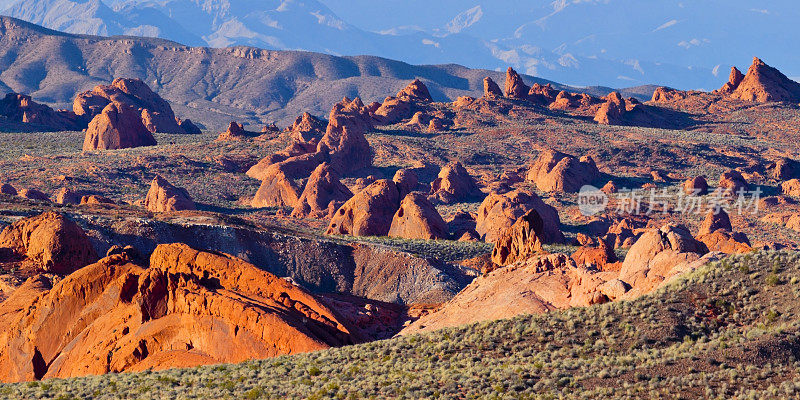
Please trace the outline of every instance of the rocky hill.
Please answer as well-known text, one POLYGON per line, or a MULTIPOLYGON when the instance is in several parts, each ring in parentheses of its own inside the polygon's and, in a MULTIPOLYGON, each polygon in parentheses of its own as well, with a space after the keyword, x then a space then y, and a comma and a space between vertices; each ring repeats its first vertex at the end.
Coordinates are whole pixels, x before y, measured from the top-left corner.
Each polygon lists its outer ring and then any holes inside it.
MULTIPOLYGON (((502 81, 503 75, 498 72, 471 69, 456 65, 418 66, 373 56, 339 57, 315 53, 291 51, 272 51, 246 47, 218 48, 190 47, 162 39, 126 37, 103 37, 67 34, 51 30, 9 17, 0 17, 0 91, 12 91, 29 94, 37 101, 69 109, 76 94, 100 84, 109 84, 117 77, 139 78, 172 104, 177 114, 202 124, 211 129, 221 129, 233 120, 259 126, 274 121, 285 125, 304 112, 319 115, 327 114, 331 104, 346 96, 352 98, 360 96, 365 102, 380 101, 389 93, 395 93, 416 77, 425 82, 436 101, 455 100, 459 95, 481 95, 485 76, 502 81)), ((609 88, 595 87, 589 91, 599 96, 610 92, 609 88)), ((634 90, 630 95, 649 98, 650 94, 634 90)), ((530 83, 549 83, 541 79, 524 77, 530 83)), ((554 83, 559 90, 566 87, 554 83)))
POLYGON ((780 399, 797 398, 798 320, 797 279, 800 263, 796 254, 781 252, 763 252, 744 256, 735 256, 702 268, 651 295, 632 301, 470 325, 366 344, 231 365, 47 381, 1 386, 0 391, 4 396, 24 398, 112 398, 134 392, 148 397, 198 396, 212 398, 345 398, 357 395, 384 398, 489 397, 557 398, 581 395, 585 398, 670 398, 680 391, 682 398, 780 399))

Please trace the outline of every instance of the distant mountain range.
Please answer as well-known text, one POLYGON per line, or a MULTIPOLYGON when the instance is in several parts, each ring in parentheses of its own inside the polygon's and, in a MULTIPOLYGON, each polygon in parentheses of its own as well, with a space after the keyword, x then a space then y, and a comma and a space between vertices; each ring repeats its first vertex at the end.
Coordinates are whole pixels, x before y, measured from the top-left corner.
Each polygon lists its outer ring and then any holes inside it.
POLYGON ((76 34, 149 36, 169 39, 186 45, 220 47, 241 45, 280 50, 305 50, 337 55, 372 55, 401 60, 413 64, 434 64, 455 63, 469 67, 502 70, 509 65, 530 75, 575 85, 599 85, 622 87, 652 83, 684 88, 716 88, 724 82, 729 65, 745 65, 757 54, 792 76, 800 76, 800 54, 785 50, 793 48, 800 11, 793 1, 785 0, 756 3, 749 0, 648 1, 636 0, 567 0, 545 1, 517 0, 438 0, 434 2, 418 0, 260 0, 37 0, 0 0, 0 9, 5 14, 54 29, 76 34))
MULTIPOLYGON (((271 51, 246 47, 220 48, 191 47, 161 39, 130 37, 105 37, 68 34, 51 30, 10 17, 0 17, 0 91, 31 94, 34 100, 69 109, 76 94, 101 83, 107 84, 117 77, 141 78, 154 90, 171 102, 178 116, 188 118, 214 129, 221 129, 232 120, 256 126, 275 121, 285 126, 304 111, 325 117, 332 105, 343 97, 360 97, 366 102, 381 101, 388 95, 393 95, 415 78, 423 79, 436 101, 449 101, 463 95, 481 96, 483 88, 483 78, 488 75, 502 84, 505 73, 461 67, 456 65, 418 66, 374 56, 340 57, 317 53, 292 51, 271 51)), ((627 96, 650 98, 654 87, 636 87, 621 91, 627 96)), ((613 89, 602 87, 580 88, 595 95, 604 95, 613 89)), ((527 83, 547 83, 551 81, 524 76, 527 83)), ((556 88, 574 91, 580 90, 554 83, 556 88)))

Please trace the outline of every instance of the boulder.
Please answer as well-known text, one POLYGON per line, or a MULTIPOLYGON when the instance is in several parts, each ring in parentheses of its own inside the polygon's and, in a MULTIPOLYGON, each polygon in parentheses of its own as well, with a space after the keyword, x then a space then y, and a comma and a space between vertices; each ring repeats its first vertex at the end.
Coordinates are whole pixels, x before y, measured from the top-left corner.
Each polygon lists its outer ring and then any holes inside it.
POLYGON ((186 210, 196 210, 195 205, 185 189, 176 187, 171 184, 161 177, 157 175, 153 180, 146 196, 144 204, 147 209, 152 212, 170 212, 186 210))
POLYGON ((490 98, 494 98, 503 97, 503 93, 498 85, 488 76, 484 78, 483 83, 484 93, 484 97, 490 98))
POLYGON ((725 172, 720 176, 718 184, 718 190, 721 190, 723 195, 732 196, 738 196, 740 192, 749 190, 749 186, 748 184, 740 172, 735 170, 730 170, 725 172))
POLYGON ((436 209, 427 198, 424 193, 408 193, 403 199, 393 217, 389 231, 387 236, 409 239, 442 239, 447 237, 447 229, 444 221, 436 209))
POLYGON ((623 116, 626 111, 626 102, 618 92, 612 92, 605 97, 605 103, 603 103, 597 111, 593 120, 599 124, 608 125, 619 125, 623 123, 623 116))
POLYGON ((244 361, 312 351, 354 343, 361 340, 360 335, 346 326, 336 312, 308 292, 253 265, 227 255, 196 250, 181 244, 161 244, 151 255, 148 268, 138 265, 124 254, 111 255, 61 280, 33 300, 12 295, 12 303, 24 311, 3 318, 8 333, 0 338, 0 378, 5 382, 187 367, 244 361))
POLYGON ((522 79, 519 75, 513 68, 509 67, 506 73, 505 89, 505 93, 506 97, 517 99, 526 99, 528 95, 530 88, 524 83, 522 79))
POLYGON ((53 212, 47 212, 36 216, 24 218, 4 228, 0 234, 0 248, 10 249, 16 256, 24 258, 35 270, 66 275, 97 260, 97 255, 87 236, 81 227, 61 214, 53 212))
POLYGON ((502 233, 495 243, 492 252, 491 260, 496 264, 502 266, 508 265, 531 256, 535 254, 543 252, 542 243, 542 237, 544 229, 543 221, 536 210, 532 209, 522 216, 509 228, 502 233))
POLYGON ((704 176, 697 176, 686 180, 683 184, 683 189, 685 194, 690 195, 704 195, 708 193, 709 186, 704 176))
POLYGON ((386 236, 389 232, 394 215, 400 205, 399 193, 396 185, 392 180, 383 179, 374 182, 345 202, 335 213, 328 226, 325 234, 332 235, 375 236, 386 236))
POLYGON ((417 191, 420 187, 419 179, 417 175, 413 170, 409 169, 400 169, 395 172, 392 180, 394 181, 397 186, 399 192, 400 198, 405 198, 406 195, 412 192, 417 191))
POLYGON ((297 218, 329 218, 345 202, 353 196, 350 190, 340 182, 340 176, 332 169, 328 163, 322 163, 312 172, 303 190, 295 204, 291 216, 297 218))
POLYGON ((511 227, 517 220, 531 210, 535 210, 543 222, 543 230, 540 236, 543 243, 563 243, 565 239, 563 234, 560 230, 560 219, 555 208, 544 203, 535 193, 525 190, 516 190, 501 194, 494 193, 487 196, 479 207, 476 222, 476 231, 486 243, 495 243, 507 229, 511 227))
POLYGON ((101 112, 92 119, 86 131, 83 146, 83 151, 119 149, 135 147, 157 145, 156 141, 149 130, 142 124, 139 113, 129 105, 110 103, 101 112))
POLYGON ((600 174, 596 165, 590 157, 586 156, 580 159, 567 154, 551 150, 546 150, 539 155, 528 171, 526 180, 535 184, 539 190, 547 192, 578 192, 582 186, 592 183, 599 178, 600 174))
POLYGON ((681 226, 668 224, 658 229, 651 229, 644 233, 629 250, 621 267, 619 279, 629 284, 641 292, 648 292, 680 271, 679 266, 697 261, 708 250, 704 244, 694 239, 686 228, 681 226))
POLYGON ((800 178, 800 162, 792 159, 785 158, 781 158, 775 162, 775 165, 773 173, 773 177, 777 180, 786 180, 800 178))
POLYGON ((441 202, 446 204, 458 202, 482 195, 475 180, 467 171, 460 162, 455 161, 449 163, 443 167, 437 177, 431 184, 431 189, 430 193, 432 197, 441 202))
POLYGON ((721 210, 712 210, 708 212, 704 221, 700 227, 696 239, 701 242, 707 247, 709 251, 716 251, 726 253, 743 253, 751 251, 750 243, 746 235, 740 232, 734 232, 728 215, 725 211, 721 210))
POLYGON ((418 79, 415 79, 403 89, 397 93, 396 98, 407 101, 414 102, 432 102, 433 100, 428 89, 425 84, 418 79))

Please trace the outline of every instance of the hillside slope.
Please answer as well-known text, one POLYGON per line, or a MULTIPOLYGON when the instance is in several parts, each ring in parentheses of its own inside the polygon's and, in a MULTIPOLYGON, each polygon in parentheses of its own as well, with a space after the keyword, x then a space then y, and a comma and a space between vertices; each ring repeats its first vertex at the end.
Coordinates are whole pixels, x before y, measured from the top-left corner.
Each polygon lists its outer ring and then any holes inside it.
MULTIPOLYGON (((202 123, 210 128, 221 129, 233 120, 250 124, 263 124, 274 121, 287 124, 304 111, 319 115, 327 114, 333 104, 345 96, 353 97, 360 96, 367 102, 381 100, 389 93, 395 93, 417 76, 428 85, 435 100, 448 100, 464 95, 482 94, 482 79, 488 75, 501 83, 504 78, 502 73, 471 69, 455 65, 419 66, 372 56, 339 57, 315 53, 290 51, 272 51, 241 47, 215 49, 191 47, 160 39, 124 37, 100 37, 60 33, 9 17, 0 17, 0 90, 30 93, 35 100, 69 108, 76 93, 90 89, 97 84, 110 82, 116 77, 141 78, 155 91, 172 103, 177 114, 202 123)), ((591 88, 594 94, 608 93, 609 88, 591 88)), ((548 81, 525 76, 528 83, 548 81)))
POLYGON ((702 268, 655 293, 630 302, 624 302, 485 323, 306 354, 245 363, 149 373, 112 375, 1 386, 0 393, 12 397, 112 398, 122 393, 144 397, 325 398, 372 397, 381 398, 493 397, 552 398, 673 398, 679 391, 682 398, 796 398, 798 394, 798 307, 800 260, 797 253, 763 252, 726 259, 702 268))

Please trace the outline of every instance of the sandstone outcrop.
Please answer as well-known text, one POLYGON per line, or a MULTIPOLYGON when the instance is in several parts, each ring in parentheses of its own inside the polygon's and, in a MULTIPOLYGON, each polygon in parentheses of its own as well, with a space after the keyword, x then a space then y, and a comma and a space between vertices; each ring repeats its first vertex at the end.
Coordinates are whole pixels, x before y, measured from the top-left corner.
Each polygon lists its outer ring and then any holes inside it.
POLYGON ((749 186, 742 174, 736 170, 728 170, 720 176, 718 184, 718 190, 722 191, 722 194, 729 196, 737 196, 744 191, 745 192, 749 190, 749 186))
POLYGON ((180 127, 172 109, 168 102, 152 91, 145 83, 138 79, 118 78, 109 85, 98 85, 92 90, 78 94, 73 102, 73 110, 75 114, 91 119, 97 115, 109 104, 124 104, 134 108, 139 116, 141 122, 150 132, 175 133, 188 133, 180 127))
POLYGON ((86 127, 86 122, 73 113, 68 111, 56 111, 46 105, 40 104, 32 100, 30 96, 22 94, 12 93, 8 93, 0 102, 0 114, 10 121, 29 124, 34 124, 49 130, 80 130, 86 127))
POLYGON ((526 99, 528 95, 530 88, 525 84, 520 76, 513 68, 509 67, 506 73, 505 89, 505 93, 506 97, 517 99, 526 99))
POLYGON ((800 162, 792 159, 786 158, 781 158, 775 162, 773 173, 773 177, 777 180, 788 180, 793 179, 800 178, 800 162))
POLYGON ((234 121, 231 121, 226 131, 220 133, 215 141, 232 141, 245 140, 257 136, 257 133, 248 131, 245 130, 242 124, 240 124, 234 121))
POLYGON ((22 268, 65 275, 70 273, 97 260, 97 255, 86 234, 81 227, 61 214, 53 212, 47 212, 36 216, 24 218, 4 228, 0 234, 0 248, 8 249, 22 262, 22 268))
POLYGON ((688 195, 703 195, 708 194, 709 186, 704 176, 697 176, 684 181, 683 185, 684 193, 688 195))
POLYGON ((661 283, 680 272, 679 266, 689 264, 700 259, 700 257, 708 251, 704 244, 694 239, 685 227, 674 225, 666 225, 658 229, 652 229, 644 233, 629 250, 621 267, 619 278, 645 294, 661 283))
POLYGON ((398 169, 392 179, 397 186, 399 192, 400 198, 405 198, 406 195, 410 193, 418 190, 421 186, 417 174, 413 170, 409 169, 398 169))
POLYGON ((728 82, 727 82, 719 89, 713 92, 715 93, 725 95, 729 95, 733 93, 738 87, 741 83, 744 78, 744 76, 734 65, 731 69, 728 82))
POLYGON ((332 108, 326 130, 317 147, 316 151, 328 154, 330 161, 331 167, 340 173, 344 174, 370 166, 372 162, 372 150, 365 137, 365 133, 371 128, 369 112, 358 97, 351 102, 346 97, 342 102, 338 103, 332 108))
POLYGON ((332 169, 328 163, 322 163, 312 172, 306 184, 293 209, 291 216, 297 218, 330 218, 337 209, 353 196, 349 189, 341 183, 339 175, 332 169))
POLYGON ((197 208, 185 189, 176 187, 171 184, 162 177, 157 175, 153 180, 146 196, 144 204, 147 209, 152 212, 170 212, 186 210, 193 210, 197 208))
POLYGON ((195 124, 189 119, 182 120, 178 119, 178 124, 181 129, 187 134, 201 134, 202 130, 195 124))
POLYGON ((390 228, 388 232, 388 236, 409 239, 442 239, 447 237, 447 229, 444 221, 436 209, 427 198, 425 194, 417 192, 407 194, 400 203, 400 205, 393 217, 390 228))
POLYGON ((386 236, 389 232, 394 215, 400 205, 399 193, 396 185, 392 180, 382 179, 371 184, 360 192, 356 194, 337 210, 329 223, 326 234, 331 235, 376 236, 386 236))
POLYGON ((119 149, 135 147, 157 145, 156 141, 149 130, 142 124, 139 113, 131 107, 125 104, 109 103, 102 111, 91 120, 86 131, 83 146, 83 151, 119 149))
POLYGON ((704 221, 701 225, 695 239, 705 244, 709 251, 717 251, 725 253, 743 253, 751 251, 750 243, 746 235, 740 232, 734 232, 729 216, 723 209, 718 210, 712 210, 708 212, 704 221))
POLYGON ((532 209, 522 216, 496 240, 491 256, 491 261, 498 265, 504 266, 526 258, 543 251, 541 238, 544 232, 544 228, 542 219, 536 211, 532 209))
POLYGON ((502 194, 493 193, 487 196, 479 207, 476 222, 476 231, 486 243, 495 243, 507 229, 511 227, 518 219, 530 211, 535 210, 543 222, 543 228, 541 236, 542 243, 562 243, 566 240, 560 229, 560 221, 557 210, 553 207, 548 205, 534 193, 526 190, 516 190, 502 194))
POLYGON ((458 202, 482 195, 474 178, 467 171, 460 162, 455 161, 447 164, 441 170, 437 177, 431 184, 431 189, 430 193, 432 197, 441 202, 446 204, 458 202))
POLYGON ((570 155, 551 150, 546 150, 539 155, 527 172, 526 180, 535 184, 539 190, 547 192, 578 192, 582 186, 592 183, 599 178, 600 174, 598 169, 591 157, 586 156, 579 159, 570 155))
POLYGON ((42 201, 46 202, 50 200, 49 196, 43 192, 39 190, 30 188, 22 188, 17 191, 17 196, 31 200, 42 201))
POLYGON ((593 120, 599 124, 608 125, 618 125, 623 123, 622 115, 626 113, 626 102, 618 92, 612 92, 605 97, 605 103, 603 103, 597 111, 593 120))
POLYGON ((784 195, 795 197, 800 197, 800 179, 791 179, 781 183, 780 187, 781 191, 784 195))
POLYGON ((489 77, 485 77, 483 81, 484 97, 491 98, 496 98, 503 97, 503 93, 499 86, 489 77))
POLYGON ((238 259, 220 254, 198 251, 181 244, 158 245, 150 258, 149 268, 138 266, 124 255, 113 255, 84 268, 53 285, 50 290, 44 283, 36 300, 18 299, 15 292, 0 308, 22 305, 22 311, 4 318, 9 330, 0 339, 0 379, 7 382, 92 375, 113 372, 137 371, 227 363, 312 351, 357 342, 358 335, 342 323, 339 316, 312 295, 282 279, 238 259))
POLYGON ((800 83, 791 80, 778 70, 766 64, 756 56, 747 73, 731 94, 730 97, 741 100, 760 102, 778 101, 793 102, 800 102, 800 83))
POLYGON ((3 183, 1 184, 0 185, 0 194, 2 194, 16 196, 18 193, 15 187, 12 185, 8 183, 3 183))
POLYGON ((397 93, 396 97, 399 99, 412 102, 432 102, 433 99, 427 87, 423 82, 418 79, 415 79, 403 89, 397 93))

